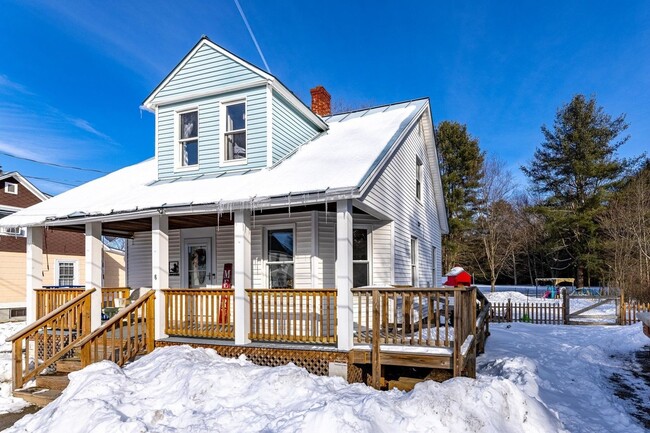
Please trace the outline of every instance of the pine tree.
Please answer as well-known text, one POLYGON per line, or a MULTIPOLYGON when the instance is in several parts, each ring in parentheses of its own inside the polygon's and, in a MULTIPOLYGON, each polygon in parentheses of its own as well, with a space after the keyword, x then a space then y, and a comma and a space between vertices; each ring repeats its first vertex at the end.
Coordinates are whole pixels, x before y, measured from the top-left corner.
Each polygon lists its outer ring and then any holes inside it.
POLYGON ((577 286, 582 287, 587 279, 599 272, 602 245, 597 234, 598 229, 597 216, 602 209, 607 198, 623 175, 630 162, 617 158, 617 149, 628 140, 628 136, 618 137, 628 127, 623 114, 614 119, 598 106, 595 99, 578 94, 566 105, 558 109, 552 129, 542 126, 544 140, 535 152, 533 161, 522 169, 531 182, 532 190, 545 198, 539 210, 544 216, 560 257, 564 257, 575 275, 577 286))
POLYGON ((465 238, 473 226, 473 219, 475 215, 478 201, 477 194, 483 174, 484 154, 480 149, 478 140, 468 133, 466 125, 451 121, 441 121, 438 126, 436 132, 439 154, 442 181, 448 213, 450 229, 450 234, 443 239, 443 269, 447 270, 455 265, 461 264, 465 238))

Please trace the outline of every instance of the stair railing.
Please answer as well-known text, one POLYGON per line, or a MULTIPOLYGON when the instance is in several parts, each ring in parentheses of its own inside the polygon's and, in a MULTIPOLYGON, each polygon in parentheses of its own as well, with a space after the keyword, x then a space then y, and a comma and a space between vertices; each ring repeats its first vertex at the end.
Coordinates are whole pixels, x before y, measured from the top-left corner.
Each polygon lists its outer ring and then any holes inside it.
POLYGON ((63 357, 71 352, 76 342, 90 333, 91 325, 91 295, 96 289, 91 289, 85 291, 7 339, 12 342, 12 389, 18 389, 63 357))
POLYGON ((110 360, 121 366, 132 360, 137 356, 149 353, 154 350, 155 332, 155 291, 148 291, 130 305, 120 311, 102 326, 83 338, 77 341, 74 346, 80 352, 82 368, 93 363, 105 360, 110 360))

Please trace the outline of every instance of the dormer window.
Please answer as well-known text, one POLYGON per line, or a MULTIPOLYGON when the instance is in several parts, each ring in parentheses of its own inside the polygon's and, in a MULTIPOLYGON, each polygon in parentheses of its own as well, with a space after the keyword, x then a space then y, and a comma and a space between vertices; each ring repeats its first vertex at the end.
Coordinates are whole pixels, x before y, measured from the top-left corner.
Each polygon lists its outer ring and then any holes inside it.
POLYGON ((179 142, 178 140, 180 158, 179 165, 181 167, 188 167, 198 165, 198 111, 196 110, 179 113, 179 142))
POLYGON ((247 154, 246 129, 246 102, 237 102, 225 105, 225 118, 223 160, 225 162, 245 162, 247 154))

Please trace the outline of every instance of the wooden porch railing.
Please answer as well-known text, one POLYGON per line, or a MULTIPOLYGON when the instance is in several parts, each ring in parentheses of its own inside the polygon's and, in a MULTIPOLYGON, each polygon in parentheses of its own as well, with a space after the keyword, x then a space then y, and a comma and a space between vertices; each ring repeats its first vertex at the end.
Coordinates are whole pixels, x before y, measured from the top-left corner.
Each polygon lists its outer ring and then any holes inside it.
POLYGON ((476 378, 476 342, 477 330, 476 326, 477 320, 477 310, 476 297, 477 289, 473 287, 466 288, 454 289, 454 331, 453 372, 454 376, 461 376, 462 372, 466 371, 468 377, 476 378))
POLYGON ((250 299, 250 339, 260 341, 332 344, 337 342, 336 327, 337 320, 336 311, 336 289, 248 289, 246 291, 250 299))
POLYGON ((84 289, 78 288, 44 288, 40 289, 35 289, 36 307, 36 319, 39 319, 47 315, 76 297, 84 291, 84 289))
POLYGON ((230 289, 166 289, 162 291, 165 295, 165 333, 172 336, 196 337, 226 339, 234 339, 234 290, 230 289))
POLYGON ((81 293, 56 309, 7 339, 13 343, 12 354, 12 381, 13 389, 20 388, 28 381, 70 352, 77 341, 90 333, 91 295, 96 289, 91 289, 81 293))
POLYGON ((110 360, 121 366, 138 356, 151 352, 154 348, 154 334, 155 318, 154 291, 148 291, 127 307, 123 309, 102 326, 78 341, 73 346, 80 351, 82 367, 104 360, 110 360))
POLYGON ((115 288, 101 288, 102 296, 102 308, 111 307, 116 307, 114 300, 120 298, 129 298, 132 290, 128 287, 119 287, 115 288))

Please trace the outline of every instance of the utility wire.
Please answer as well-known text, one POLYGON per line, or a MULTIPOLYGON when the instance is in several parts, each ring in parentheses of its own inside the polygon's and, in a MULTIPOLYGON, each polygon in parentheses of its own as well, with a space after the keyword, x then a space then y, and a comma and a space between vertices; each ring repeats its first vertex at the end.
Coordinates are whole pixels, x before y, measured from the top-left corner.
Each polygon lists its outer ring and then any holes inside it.
POLYGON ((48 178, 35 176, 23 175, 26 178, 30 179, 41 180, 62 185, 74 187, 81 185, 79 183, 75 184, 59 181, 48 178))
POLYGON ((24 157, 20 157, 13 155, 9 153, 0 151, 0 154, 13 158, 27 161, 40 164, 61 168, 72 169, 81 171, 96 172, 94 173, 108 174, 108 172, 96 169, 78 167, 59 164, 41 161, 24 157))
POLYGON ((246 26, 252 39, 261 58, 266 68, 267 72, 271 73, 270 69, 268 65, 260 47, 256 39, 242 8, 241 7, 238 0, 234 0, 235 3, 246 26))

